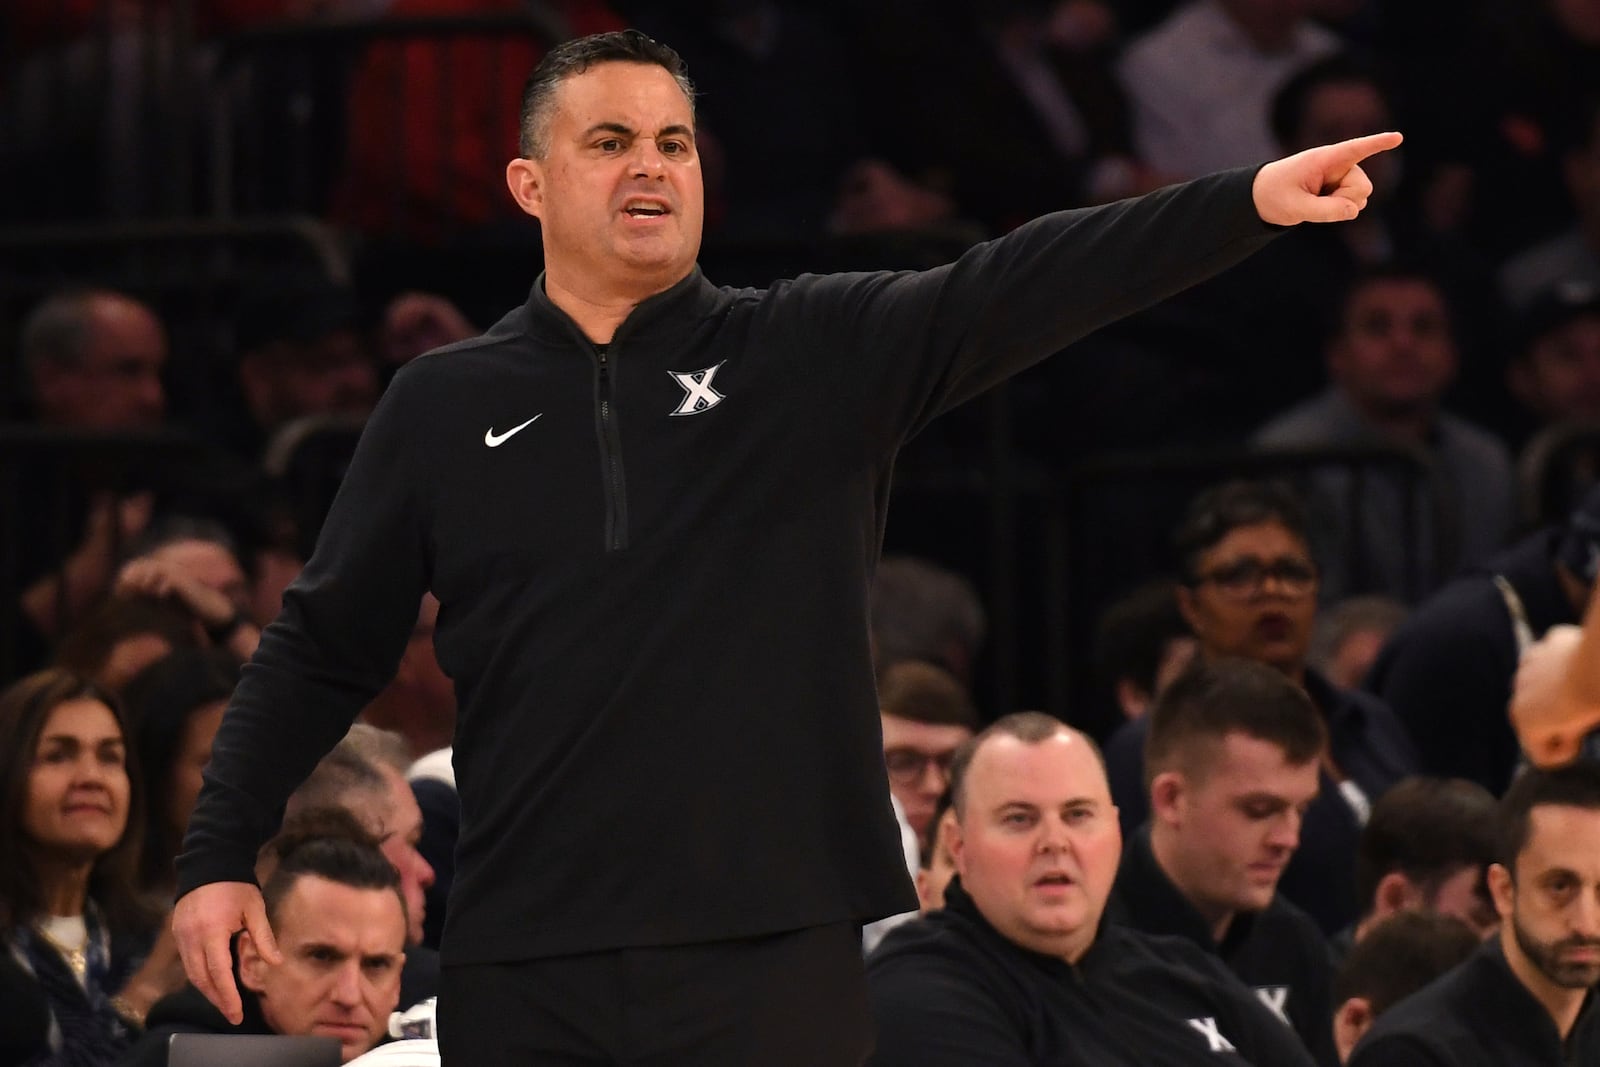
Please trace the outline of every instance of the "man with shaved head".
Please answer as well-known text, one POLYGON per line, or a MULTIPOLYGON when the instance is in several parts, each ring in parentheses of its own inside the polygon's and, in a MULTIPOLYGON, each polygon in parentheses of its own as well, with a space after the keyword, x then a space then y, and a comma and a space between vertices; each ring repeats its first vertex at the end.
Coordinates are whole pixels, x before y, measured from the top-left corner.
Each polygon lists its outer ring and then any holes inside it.
POLYGON ((948 842, 958 872, 945 891, 945 909, 894 930, 868 963, 868 988, 878 1029, 876 1067, 988 1064, 1003 1067, 1065 1062, 1111 1067, 1188 1067, 1212 1053, 1226 1053, 1228 1063, 1299 1067, 1313 1063, 1292 1032, 1217 961, 1188 942, 1155 938, 1101 921, 1117 872, 1122 839, 1099 751, 1086 736, 1041 713, 1025 711, 1002 718, 958 750, 952 767, 953 817, 948 842))

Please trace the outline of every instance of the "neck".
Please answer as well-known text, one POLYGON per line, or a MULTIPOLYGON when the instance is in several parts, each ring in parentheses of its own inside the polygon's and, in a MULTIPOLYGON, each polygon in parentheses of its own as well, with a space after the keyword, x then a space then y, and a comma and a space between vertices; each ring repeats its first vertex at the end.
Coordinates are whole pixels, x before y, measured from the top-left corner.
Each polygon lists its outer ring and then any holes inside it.
POLYGON ((546 268, 545 289, 550 301, 567 314, 590 341, 597 344, 608 344, 622 323, 640 302, 671 287, 672 282, 653 287, 646 285, 620 289, 582 277, 546 268))
POLYGON ((1388 407, 1363 402, 1351 394, 1350 401, 1364 420, 1384 437, 1401 444, 1426 446, 1436 421, 1436 408, 1431 404, 1417 404, 1400 407, 1388 407))
POLYGON ((85 908, 89 879, 94 864, 52 860, 41 858, 36 861, 41 891, 41 908, 44 915, 52 917, 72 917, 82 915, 85 908))
POLYGON ((1162 822, 1152 820, 1150 837, 1152 853, 1158 866, 1179 892, 1201 917, 1206 924, 1214 942, 1221 944, 1236 913, 1231 909, 1210 905, 1188 885, 1179 858, 1175 833, 1162 822))
POLYGON ((1554 983, 1528 960, 1517 944, 1511 922, 1502 922, 1501 943, 1506 961, 1513 973, 1532 996, 1542 1005, 1552 1018, 1563 1041, 1567 1038, 1575 1024, 1589 990, 1585 988, 1570 988, 1554 983))

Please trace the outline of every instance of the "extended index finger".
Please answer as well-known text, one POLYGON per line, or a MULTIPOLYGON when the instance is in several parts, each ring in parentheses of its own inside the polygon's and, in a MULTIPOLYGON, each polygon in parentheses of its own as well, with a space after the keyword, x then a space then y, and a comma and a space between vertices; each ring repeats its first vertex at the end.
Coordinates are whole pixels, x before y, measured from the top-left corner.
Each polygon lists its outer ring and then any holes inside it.
POLYGON ((1354 165, 1375 154, 1397 148, 1403 142, 1403 135, 1395 130, 1349 139, 1333 146, 1348 165, 1354 165))

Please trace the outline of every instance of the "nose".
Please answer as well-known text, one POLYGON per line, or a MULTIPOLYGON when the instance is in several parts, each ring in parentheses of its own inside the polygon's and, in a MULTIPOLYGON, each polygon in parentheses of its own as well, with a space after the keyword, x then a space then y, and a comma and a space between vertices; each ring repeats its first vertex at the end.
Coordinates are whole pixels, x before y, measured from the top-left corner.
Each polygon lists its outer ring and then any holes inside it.
POLYGON ((1268 843, 1275 847, 1291 851, 1295 850, 1298 846, 1303 818, 1299 812, 1291 811, 1273 820, 1269 832, 1268 843))
POLYGON ((415 852, 416 875, 418 883, 422 888, 427 889, 434 884, 436 877, 436 871, 420 852, 415 852))
POLYGON ((361 1003, 362 984, 359 958, 348 959, 338 970, 330 994, 330 1000, 339 1007, 354 1008, 361 1003))
POLYGON ((631 168, 634 175, 652 177, 661 174, 664 167, 664 158, 653 138, 639 137, 633 142, 632 151, 631 168))
POLYGON ((1039 852, 1063 852, 1070 849, 1072 840, 1065 823, 1057 816, 1048 816, 1041 819, 1037 847, 1039 852))
POLYGON ((919 791, 936 798, 943 793, 948 784, 948 777, 945 770, 936 759, 928 759, 925 763, 918 784, 919 791))

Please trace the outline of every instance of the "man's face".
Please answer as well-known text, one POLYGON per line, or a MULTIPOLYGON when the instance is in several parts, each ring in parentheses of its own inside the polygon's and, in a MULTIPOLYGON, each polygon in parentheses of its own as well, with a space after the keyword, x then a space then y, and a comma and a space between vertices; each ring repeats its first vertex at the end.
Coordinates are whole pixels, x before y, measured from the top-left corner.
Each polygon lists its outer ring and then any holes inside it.
POLYGON ((971 736, 971 731, 961 726, 926 724, 888 714, 881 714, 884 753, 891 791, 904 808, 908 822, 919 838, 925 837, 938 800, 948 786, 948 768, 955 750, 971 736))
POLYGON ((1586 989, 1600 982, 1600 811, 1557 805, 1540 805, 1529 812, 1529 840, 1515 861, 1514 881, 1500 865, 1491 866, 1490 885, 1501 920, 1502 945, 1509 959, 1521 956, 1543 980, 1560 989, 1586 989))
POLYGON ((1316 573, 1307 545, 1280 523, 1272 521, 1233 529, 1197 559, 1195 585, 1178 587, 1179 606, 1206 654, 1213 656, 1238 656, 1267 664, 1293 676, 1303 669, 1315 615, 1316 573))
POLYGON ((1152 812, 1170 845, 1162 860, 1169 877, 1211 922, 1234 913, 1261 911, 1271 903, 1281 874, 1298 847, 1304 813, 1318 793, 1318 760, 1291 764, 1279 745, 1238 733, 1229 733, 1219 742, 1204 743, 1189 757, 1190 769, 1163 772, 1152 782, 1152 812))
POLYGON ((161 423, 165 402, 161 373, 168 356, 167 335, 161 323, 144 305, 120 296, 102 295, 91 299, 85 348, 79 362, 71 366, 49 365, 39 368, 35 382, 42 419, 58 425, 91 430, 126 430, 150 428, 161 423))
POLYGON ((304 416, 336 414, 362 416, 369 414, 380 392, 376 365, 355 331, 343 328, 308 342, 280 341, 247 356, 240 365, 240 381, 252 413, 265 430, 304 416))
POLYGON ((355 888, 312 875, 300 876, 280 903, 272 925, 284 962, 274 967, 261 957, 248 933, 240 935, 240 971, 244 986, 259 995, 262 1012, 270 1028, 278 1034, 331 1036, 340 1040, 345 1063, 368 1050, 386 1034, 388 1019, 399 999, 406 926, 400 900, 392 890, 355 888))
POLYGON ((407 944, 421 944, 426 905, 425 890, 434 883, 435 871, 418 850, 423 830, 422 814, 408 783, 400 773, 389 767, 382 767, 388 790, 386 808, 373 828, 381 837, 380 848, 400 875, 409 919, 407 944))
POLYGON ((965 804, 950 836, 951 850, 964 887, 987 920, 1005 937, 1026 949, 1075 961, 1091 946, 1120 860, 1121 835, 1102 765, 1083 737, 1063 732, 1033 745, 1005 735, 994 736, 980 747, 967 771, 965 804))
POLYGON ((636 300, 674 285, 691 271, 699 250, 703 223, 703 184, 690 103, 670 73, 655 64, 607 62, 564 80, 556 91, 555 107, 548 126, 548 155, 538 160, 515 160, 508 166, 508 181, 520 205, 541 221, 547 273, 551 282, 601 299, 617 294, 636 300))
POLYGON ((1507 372, 1509 386, 1521 404, 1545 422, 1600 420, 1600 315, 1585 313, 1548 332, 1533 343, 1522 358, 1512 363, 1507 372))
POLYGON ((919 869, 915 881, 920 911, 925 912, 943 909, 945 889, 956 872, 954 859, 950 850, 949 840, 955 820, 954 812, 947 809, 935 826, 928 865, 919 869))
POLYGON ((1484 886, 1484 869, 1476 865, 1468 865, 1460 868, 1441 881, 1426 898, 1425 905, 1429 911, 1453 917, 1464 923, 1481 938, 1487 937, 1498 928, 1499 920, 1492 903, 1487 897, 1484 886))
POLYGON ((1340 333, 1329 353, 1329 368, 1334 381, 1350 395, 1358 407, 1388 416, 1433 408, 1456 372, 1456 354, 1444 300, 1435 286, 1425 280, 1396 278, 1371 281, 1357 289, 1347 301, 1340 333))

